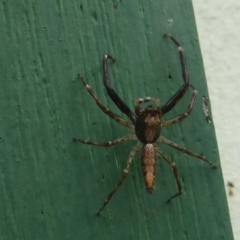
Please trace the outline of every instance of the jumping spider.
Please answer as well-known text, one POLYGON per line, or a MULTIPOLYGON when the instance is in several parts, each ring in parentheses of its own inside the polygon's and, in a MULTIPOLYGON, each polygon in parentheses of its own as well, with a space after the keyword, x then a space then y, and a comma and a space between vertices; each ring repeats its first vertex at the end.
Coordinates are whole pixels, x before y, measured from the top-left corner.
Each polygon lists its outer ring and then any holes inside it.
POLYGON ((112 100, 123 113, 127 115, 131 122, 125 120, 103 105, 102 103, 81 75, 78 76, 88 92, 93 98, 102 111, 118 123, 128 128, 136 134, 126 135, 115 140, 104 143, 91 142, 91 141, 74 138, 74 140, 85 144, 104 147, 108 147, 130 140, 138 140, 137 144, 130 152, 126 166, 120 179, 114 188, 108 195, 97 214, 99 216, 101 212, 111 199, 114 194, 121 185, 127 176, 133 159, 136 153, 141 149, 142 149, 141 159, 142 171, 147 192, 151 194, 154 188, 157 156, 161 156, 172 168, 178 189, 177 193, 169 198, 168 203, 174 198, 182 194, 182 189, 178 174, 177 168, 175 163, 158 147, 156 143, 163 143, 191 156, 199 159, 207 163, 214 168, 216 168, 216 166, 203 156, 194 153, 172 142, 160 135, 162 129, 181 121, 188 117, 192 110, 195 99, 196 99, 197 91, 193 85, 189 81, 189 76, 183 48, 177 40, 169 34, 164 34, 174 42, 178 49, 181 65, 184 83, 180 88, 170 99, 166 104, 161 107, 159 99, 151 97, 139 98, 135 100, 135 115, 128 107, 111 86, 111 85, 108 73, 108 59, 115 61, 114 58, 108 55, 103 55, 102 61, 103 73, 103 81, 108 94, 112 100), (167 121, 162 122, 162 117, 174 107, 187 91, 190 86, 193 91, 190 101, 187 108, 187 111, 167 121), (151 105, 145 108, 141 108, 140 105, 150 101, 155 102, 156 106, 154 107, 151 105))

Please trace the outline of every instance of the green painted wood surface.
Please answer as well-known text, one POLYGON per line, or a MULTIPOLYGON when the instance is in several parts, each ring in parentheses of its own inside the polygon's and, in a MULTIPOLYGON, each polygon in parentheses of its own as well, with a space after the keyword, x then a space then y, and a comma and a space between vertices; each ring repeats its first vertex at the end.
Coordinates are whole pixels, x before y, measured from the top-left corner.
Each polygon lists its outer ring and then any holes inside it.
MULTIPOLYGON (((201 95, 208 95, 200 50, 191 1, 164 0, 158 1, 117 0, 95 1, 29 1, 9 1, 0 2, 0 74, 1 78, 0 97, 0 240, 47 239, 105 239, 168 239, 180 240, 191 239, 232 240, 232 234, 213 124, 207 124, 202 108, 201 95), (187 120, 163 131, 163 135, 173 141, 207 157, 220 167, 213 171, 208 165, 167 147, 162 148, 177 163, 184 193, 170 204, 166 204, 166 199, 177 191, 171 168, 162 160, 158 160, 156 189, 153 195, 149 195, 145 192, 138 153, 127 179, 99 218, 95 215, 106 196, 118 180, 124 167, 133 143, 126 143, 107 149, 72 143, 72 137, 79 137, 96 141, 106 141, 111 140, 130 132, 114 122, 102 113, 75 76, 80 72, 105 104, 115 112, 120 113, 107 96, 102 83, 101 68, 101 55, 107 53, 116 57, 117 61, 109 67, 113 84, 118 93, 133 110, 134 98, 152 96, 160 98, 163 105, 182 84, 180 66, 176 48, 170 40, 163 38, 164 32, 171 32, 182 44, 186 52, 191 80, 198 90, 199 94, 192 114, 187 120)), ((167 115, 167 119, 185 110, 190 97, 190 91, 172 112, 167 115)))

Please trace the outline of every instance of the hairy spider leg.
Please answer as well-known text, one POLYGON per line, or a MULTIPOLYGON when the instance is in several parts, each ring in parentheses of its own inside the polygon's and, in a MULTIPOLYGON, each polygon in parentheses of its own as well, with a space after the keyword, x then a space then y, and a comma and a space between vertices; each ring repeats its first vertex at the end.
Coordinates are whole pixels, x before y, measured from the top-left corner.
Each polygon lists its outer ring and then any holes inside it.
POLYGON ((102 59, 103 75, 103 81, 106 88, 108 94, 112 100, 121 111, 128 116, 132 123, 135 124, 136 122, 136 116, 131 111, 124 101, 119 97, 115 91, 111 86, 110 79, 108 75, 108 61, 106 60, 110 59, 114 61, 116 60, 111 56, 107 55, 103 55, 102 59))
POLYGON ((134 135, 126 135, 122 137, 114 140, 113 141, 109 141, 104 143, 94 142, 86 140, 82 140, 77 138, 72 139, 76 142, 80 142, 84 144, 97 146, 104 147, 110 147, 117 144, 121 143, 125 141, 131 140, 135 140, 138 138, 134 135))
POLYGON ((188 74, 186 59, 183 48, 177 40, 170 35, 171 34, 166 33, 165 36, 170 38, 176 45, 178 48, 179 55, 181 64, 182 72, 182 76, 184 81, 184 85, 182 85, 182 86, 161 109, 162 113, 164 114, 170 111, 178 102, 184 95, 187 90, 189 87, 189 72, 188 74))
POLYGON ((179 179, 177 167, 175 163, 162 151, 158 148, 156 150, 158 155, 160 155, 172 168, 173 172, 177 185, 178 189, 178 193, 170 197, 167 201, 168 202, 169 202, 174 198, 182 194, 182 187, 179 179))
POLYGON ((102 111, 117 122, 122 125, 129 128, 130 130, 134 131, 134 125, 129 122, 121 118, 121 117, 114 113, 108 108, 104 106, 100 100, 93 91, 90 87, 85 81, 83 77, 79 74, 78 77, 82 82, 84 86, 88 92, 94 99, 97 104, 102 111))
POLYGON ((129 155, 129 156, 125 169, 124 169, 121 177, 117 184, 111 192, 109 193, 102 206, 99 210, 97 214, 97 216, 99 216, 101 212, 104 208, 109 202, 115 193, 122 184, 123 182, 126 178, 129 172, 130 167, 133 159, 135 155, 140 149, 142 146, 143 145, 139 142, 131 151, 129 155))
POLYGON ((216 167, 217 169, 217 166, 209 161, 206 157, 196 154, 190 151, 185 148, 180 146, 169 140, 164 137, 160 136, 158 140, 156 141, 162 143, 163 143, 172 147, 186 154, 196 158, 203 161, 207 163, 215 169, 216 167))
POLYGON ((197 91, 191 83, 190 86, 193 90, 192 96, 188 105, 187 110, 187 111, 167 121, 163 122, 162 127, 162 128, 170 126, 174 124, 183 120, 189 116, 192 111, 194 102, 195 102, 196 97, 198 92, 197 91))
POLYGON ((156 98, 151 97, 148 97, 144 98, 139 98, 135 100, 135 111, 136 115, 139 115, 141 111, 142 108, 140 108, 140 104, 145 103, 151 101, 155 102, 157 107, 157 110, 161 111, 160 110, 160 100, 156 98))

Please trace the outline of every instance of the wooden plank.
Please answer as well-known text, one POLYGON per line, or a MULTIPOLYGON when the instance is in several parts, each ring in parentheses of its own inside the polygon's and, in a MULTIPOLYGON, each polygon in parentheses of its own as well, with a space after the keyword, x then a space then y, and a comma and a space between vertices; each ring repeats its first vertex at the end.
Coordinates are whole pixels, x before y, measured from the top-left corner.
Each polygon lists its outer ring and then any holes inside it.
MULTIPOLYGON (((2 77, 0 92, 1 125, 0 136, 0 170, 1 176, 0 193, 1 199, 0 208, 1 216, 0 233, 1 239, 169 239, 233 239, 232 234, 213 124, 206 121, 202 106, 201 96, 208 94, 191 1, 180 2, 175 0, 149 1, 123 1, 119 0, 94 1, 34 1, 27 0, 13 4, 9 1, 2 1, 0 6, 1 40, 0 72, 2 77), (137 155, 127 179, 99 218, 94 216, 107 195, 120 177, 133 143, 126 143, 107 149, 87 146, 73 143, 71 138, 76 137, 98 141, 109 141, 130 132, 111 120, 101 112, 76 77, 77 73, 81 73, 105 105, 120 115, 118 110, 107 96, 102 82, 101 63, 101 55, 107 53, 117 58, 116 63, 110 65, 110 74, 114 88, 132 109, 136 98, 150 96, 160 98, 162 105, 173 95, 182 84, 181 71, 177 49, 171 41, 163 37, 164 32, 169 32, 179 40, 185 49, 191 80, 198 90, 199 94, 192 115, 183 122, 163 131, 163 135, 173 141, 193 151, 204 155, 220 167, 213 171, 208 165, 167 147, 161 147, 177 164, 184 191, 182 196, 167 204, 166 200, 177 191, 172 171, 160 158, 158 163, 156 188, 153 195, 148 195, 145 190, 140 168, 139 155, 137 155)), ((167 119, 185 111, 191 95, 190 91, 172 112, 168 113, 167 119)))

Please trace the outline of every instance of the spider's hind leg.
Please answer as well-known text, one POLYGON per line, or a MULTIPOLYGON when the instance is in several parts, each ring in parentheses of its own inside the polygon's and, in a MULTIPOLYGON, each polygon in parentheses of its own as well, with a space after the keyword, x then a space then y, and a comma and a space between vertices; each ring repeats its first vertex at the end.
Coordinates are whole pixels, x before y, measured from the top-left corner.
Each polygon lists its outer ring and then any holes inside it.
POLYGON ((122 184, 126 178, 129 172, 130 167, 133 159, 135 155, 140 149, 142 145, 141 143, 138 143, 132 150, 129 155, 129 156, 125 169, 123 171, 122 175, 120 179, 116 185, 113 189, 108 195, 103 204, 97 213, 97 217, 98 215, 99 217, 101 212, 109 202, 115 193, 122 184))
POLYGON ((165 153, 158 148, 156 150, 158 155, 160 155, 172 168, 173 172, 177 185, 178 189, 178 193, 170 197, 167 201, 168 202, 169 202, 174 198, 181 195, 183 191, 182 188, 181 184, 179 179, 178 172, 176 165, 165 153))

